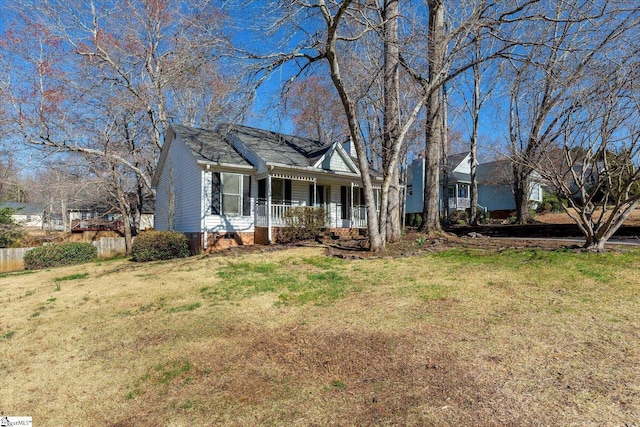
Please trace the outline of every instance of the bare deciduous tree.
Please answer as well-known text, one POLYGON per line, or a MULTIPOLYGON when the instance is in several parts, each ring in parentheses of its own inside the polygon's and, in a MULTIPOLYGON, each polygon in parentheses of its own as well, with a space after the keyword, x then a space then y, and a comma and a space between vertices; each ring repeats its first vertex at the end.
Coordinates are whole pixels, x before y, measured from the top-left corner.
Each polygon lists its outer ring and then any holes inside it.
POLYGON ((532 174, 539 159, 545 154, 544 150, 563 134, 567 116, 573 109, 577 94, 576 88, 592 84, 587 81, 594 65, 616 49, 616 44, 638 24, 638 11, 627 8, 622 2, 610 1, 587 4, 579 0, 537 3, 528 24, 518 33, 520 48, 510 56, 509 63, 511 67, 510 100, 510 146, 513 159, 513 188, 518 223, 526 223, 529 218, 529 198, 532 174))
MULTIPOLYGON (((9 106, 7 114, 8 130, 33 146, 46 148, 53 152, 75 153, 111 170, 117 166, 119 173, 129 175, 139 199, 135 206, 140 207, 146 194, 151 194, 151 176, 162 142, 162 136, 172 118, 189 124, 211 126, 220 121, 232 120, 242 104, 236 95, 236 80, 222 75, 229 71, 217 63, 217 54, 226 42, 221 36, 226 18, 212 2, 206 0, 165 2, 137 0, 109 4, 90 0, 79 5, 71 0, 37 2, 17 1, 12 6, 18 18, 5 33, 5 50, 1 58, 0 92, 9 106)), ((135 208, 131 222, 134 229, 140 214, 135 208)))
POLYGON ((296 79, 284 96, 284 111, 291 114, 296 134, 327 143, 345 139, 348 132, 341 104, 334 87, 319 76, 313 75, 304 79, 296 79))
POLYGON ((640 202, 640 105, 637 62, 633 59, 636 55, 620 58, 623 49, 618 49, 618 61, 593 64, 590 68, 588 81, 572 94, 573 101, 564 116, 562 129, 555 144, 545 145, 537 162, 531 164, 555 189, 566 211, 577 224, 586 238, 585 247, 591 250, 602 251, 607 240, 611 237, 640 202))

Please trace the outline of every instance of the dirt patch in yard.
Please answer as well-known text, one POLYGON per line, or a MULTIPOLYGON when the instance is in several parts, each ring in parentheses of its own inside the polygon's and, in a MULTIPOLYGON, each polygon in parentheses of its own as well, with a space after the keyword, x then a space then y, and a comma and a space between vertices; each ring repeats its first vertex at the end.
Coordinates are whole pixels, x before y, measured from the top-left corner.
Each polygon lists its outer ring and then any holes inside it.
POLYGON ((562 249, 581 250, 581 246, 578 242, 574 243, 560 240, 526 239, 511 239, 493 238, 476 233, 462 237, 457 236, 451 233, 440 233, 428 235, 416 232, 408 232, 403 237, 401 241, 387 244, 384 252, 380 254, 368 252, 366 241, 356 241, 350 240, 329 242, 325 243, 327 255, 348 259, 360 259, 386 257, 395 258, 419 255, 428 252, 434 252, 455 249, 482 249, 496 251, 511 249, 525 249, 558 250, 562 249))

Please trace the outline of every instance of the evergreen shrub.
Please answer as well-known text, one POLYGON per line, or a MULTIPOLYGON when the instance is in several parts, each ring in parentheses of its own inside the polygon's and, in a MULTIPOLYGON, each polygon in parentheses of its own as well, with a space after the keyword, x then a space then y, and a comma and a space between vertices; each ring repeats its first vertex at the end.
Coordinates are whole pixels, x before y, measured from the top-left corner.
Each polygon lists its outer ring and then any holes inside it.
POLYGON ((132 246, 132 260, 138 262, 144 262, 188 257, 190 255, 188 241, 187 237, 182 233, 171 231, 147 231, 136 236, 132 246))
POLYGON ((53 267, 79 264, 89 262, 97 257, 97 248, 90 243, 65 243, 61 244, 51 244, 35 248, 30 250, 25 253, 24 259, 25 269, 32 270, 53 267))

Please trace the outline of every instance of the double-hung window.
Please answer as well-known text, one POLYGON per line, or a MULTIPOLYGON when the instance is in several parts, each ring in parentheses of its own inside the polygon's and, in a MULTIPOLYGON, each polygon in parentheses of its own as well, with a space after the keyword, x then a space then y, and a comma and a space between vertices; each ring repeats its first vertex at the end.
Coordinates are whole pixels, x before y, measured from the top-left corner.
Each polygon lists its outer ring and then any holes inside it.
POLYGON ((222 173, 221 176, 222 212, 226 215, 240 215, 242 211, 242 175, 226 173, 222 173))
POLYGON ((211 213, 215 215, 222 214, 232 216, 251 216, 251 211, 250 196, 251 176, 231 173, 222 173, 214 172, 212 175, 212 196, 211 213))

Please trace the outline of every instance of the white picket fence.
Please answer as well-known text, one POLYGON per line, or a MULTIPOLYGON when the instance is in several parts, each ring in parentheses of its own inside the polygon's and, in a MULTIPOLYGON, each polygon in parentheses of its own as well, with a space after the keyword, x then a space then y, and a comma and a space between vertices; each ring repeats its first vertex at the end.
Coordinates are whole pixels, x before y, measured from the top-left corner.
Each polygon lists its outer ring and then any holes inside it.
MULTIPOLYGON (((24 264, 23 259, 26 252, 33 248, 4 248, 0 250, 0 272, 4 272, 19 271, 24 269, 24 264)), ((98 258, 102 259, 125 255, 126 253, 125 239, 122 237, 102 237, 99 241, 90 242, 98 249, 98 258)))

